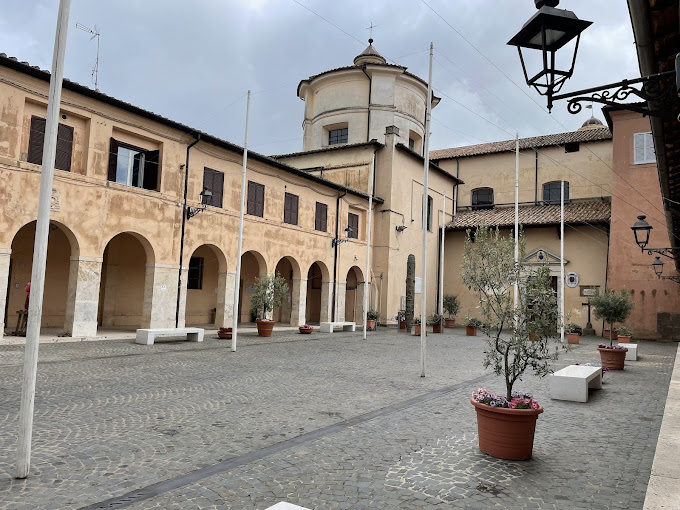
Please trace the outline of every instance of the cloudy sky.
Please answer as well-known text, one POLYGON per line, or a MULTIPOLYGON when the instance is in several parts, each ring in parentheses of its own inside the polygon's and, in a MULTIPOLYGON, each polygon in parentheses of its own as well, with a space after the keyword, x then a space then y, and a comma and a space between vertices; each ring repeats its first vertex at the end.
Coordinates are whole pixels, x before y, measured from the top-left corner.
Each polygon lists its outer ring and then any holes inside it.
MULTIPOLYGON (((328 69, 347 65, 367 46, 368 26, 374 23, 374 46, 386 57, 427 79, 429 41, 434 43, 433 87, 443 100, 433 112, 431 148, 435 149, 511 138, 516 130, 521 137, 575 130, 590 114, 567 114, 564 102, 557 104, 549 116, 543 98, 525 84, 516 50, 505 44, 535 11, 533 0, 344 0, 340 2, 307 0, 72 0, 64 77, 92 87, 91 74, 97 47, 86 32, 76 29, 76 22, 101 30, 99 88, 102 92, 242 145, 246 90, 253 90, 249 142, 251 149, 264 154, 278 154, 302 150, 303 102, 295 96, 299 80, 328 69)), ((639 76, 626 0, 562 0, 560 7, 574 11, 581 18, 595 22, 583 35, 574 75, 563 91, 569 91, 639 76)), ((0 0, 0 51, 48 70, 51 64, 58 0, 0 0)))

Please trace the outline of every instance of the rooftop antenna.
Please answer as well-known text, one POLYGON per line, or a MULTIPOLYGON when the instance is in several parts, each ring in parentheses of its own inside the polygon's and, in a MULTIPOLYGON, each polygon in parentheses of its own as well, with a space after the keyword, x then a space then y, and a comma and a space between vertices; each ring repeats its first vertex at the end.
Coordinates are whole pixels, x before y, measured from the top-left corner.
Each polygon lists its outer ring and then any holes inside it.
POLYGON ((91 77, 95 87, 95 91, 99 91, 98 84, 98 72, 99 60, 100 38, 100 34, 99 30, 96 25, 94 25, 94 30, 78 22, 76 24, 76 28, 89 33, 93 35, 90 40, 97 39, 97 51, 95 63, 94 67, 92 68, 91 77))

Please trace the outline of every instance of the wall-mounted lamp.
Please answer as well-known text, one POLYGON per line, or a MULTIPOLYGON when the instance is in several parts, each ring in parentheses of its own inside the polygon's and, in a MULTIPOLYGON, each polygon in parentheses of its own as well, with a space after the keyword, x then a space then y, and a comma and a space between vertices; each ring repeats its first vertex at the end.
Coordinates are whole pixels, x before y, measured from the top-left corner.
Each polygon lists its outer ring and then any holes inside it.
POLYGON ((352 229, 348 227, 344 229, 345 235, 346 237, 343 239, 333 238, 332 241, 332 246, 333 248, 340 244, 349 240, 349 233, 350 233, 352 229))
POLYGON ((187 220, 193 217, 206 209, 205 199, 212 197, 212 192, 206 188, 204 188, 199 195, 201 199, 202 206, 197 208, 191 207, 187 207, 187 211, 186 214, 187 220))
POLYGON ((402 233, 407 227, 406 225, 397 225, 395 228, 396 232, 402 233))

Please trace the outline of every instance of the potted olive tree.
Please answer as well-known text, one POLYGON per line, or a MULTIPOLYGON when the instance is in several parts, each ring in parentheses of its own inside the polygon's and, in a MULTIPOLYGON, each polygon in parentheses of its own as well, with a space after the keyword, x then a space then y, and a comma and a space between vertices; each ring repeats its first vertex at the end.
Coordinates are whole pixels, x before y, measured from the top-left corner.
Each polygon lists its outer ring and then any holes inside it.
MULTIPOLYGON (((629 293, 624 288, 618 292, 612 291, 607 291, 602 294, 597 294, 590 299, 590 302, 594 312, 595 317, 603 320, 610 325, 609 329, 610 333, 614 331, 614 324, 625 321, 634 307, 634 303, 631 299, 629 293)), ((620 345, 613 345, 612 333, 609 336, 610 341, 609 345, 602 343, 598 345, 598 349, 601 359, 602 367, 612 370, 623 370, 627 348, 620 345)))
POLYGON ((268 314, 276 307, 280 306, 288 291, 288 286, 284 278, 277 274, 276 276, 272 275, 266 275, 255 279, 254 292, 251 297, 251 307, 257 318, 256 321, 259 336, 267 337, 271 336, 275 321, 268 318, 268 314))
POLYGON ((567 340, 569 344, 580 344, 580 337, 582 333, 582 328, 577 324, 573 323, 569 323, 566 327, 567 336, 567 340))
POLYGON ((482 327, 482 322, 475 317, 471 316, 465 316, 466 328, 466 336, 477 336, 477 330, 482 327))
POLYGON ((487 337, 484 366, 493 368, 495 374, 504 376, 505 395, 497 395, 482 388, 473 393, 471 401, 477 412, 480 450, 498 458, 520 460, 531 458, 536 421, 543 408, 527 394, 512 391, 515 384, 530 367, 538 377, 550 374, 549 361, 557 359, 557 347, 550 349, 549 338, 555 335, 558 315, 556 295, 550 286, 551 279, 548 267, 533 269, 523 265, 524 235, 519 236, 519 264, 514 263, 514 242, 512 237, 503 236, 498 229, 492 230, 484 226, 477 229, 473 243, 469 231, 465 243, 461 274, 462 280, 469 289, 479 293, 483 330, 487 337), (514 280, 518 286, 518 302, 515 308, 513 284, 510 279, 511 274, 518 275, 514 280), (538 341, 529 341, 530 335, 535 335, 538 341))
POLYGON ((453 328, 455 325, 455 316, 459 311, 460 307, 460 303, 457 295, 448 294, 444 296, 443 303, 443 308, 447 313, 449 317, 445 319, 445 328, 453 328))
POLYGON ((433 333, 443 333, 443 316, 437 313, 430 315, 427 319, 427 324, 433 326, 433 333))
POLYGON ((370 331, 375 331, 376 327, 376 321, 379 321, 380 315, 378 311, 373 309, 369 309, 366 314, 367 317, 366 322, 366 329, 370 331))

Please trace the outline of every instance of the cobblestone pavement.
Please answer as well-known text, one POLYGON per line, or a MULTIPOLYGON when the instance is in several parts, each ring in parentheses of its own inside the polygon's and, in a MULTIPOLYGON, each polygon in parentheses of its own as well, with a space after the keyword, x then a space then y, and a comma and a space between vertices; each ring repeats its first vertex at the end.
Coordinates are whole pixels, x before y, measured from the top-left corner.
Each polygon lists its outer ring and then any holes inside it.
MULTIPOLYGON (((628 363, 625 371, 606 374, 603 390, 593 392, 587 404, 549 400, 548 381, 526 376, 517 389, 532 391, 547 410, 538 421, 533 461, 524 462, 498 461, 478 452, 475 412, 468 399, 472 389, 481 385, 501 391, 503 382, 482 369, 483 339, 452 333, 428 336, 428 377, 419 378, 419 339, 391 330, 370 333, 366 342, 357 334, 313 335, 309 338, 281 332, 270 339, 258 339, 252 332, 242 336, 238 353, 230 353, 229 342, 208 339, 202 344, 173 342, 141 347, 127 340, 41 345, 31 475, 27 480, 13 480, 23 349, 17 346, 0 347, 0 505, 4 508, 177 508, 265 508, 281 500, 311 508, 624 508, 642 508, 675 354, 675 344, 640 342, 639 361, 628 363)), ((598 361, 595 339, 584 339, 574 350, 561 356, 554 369, 576 362, 598 361)))

